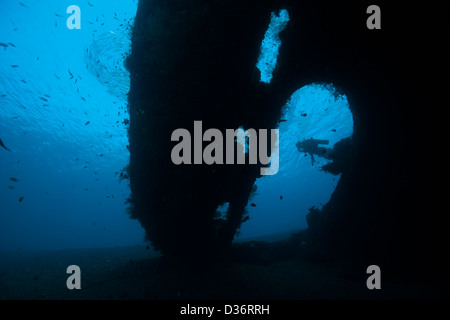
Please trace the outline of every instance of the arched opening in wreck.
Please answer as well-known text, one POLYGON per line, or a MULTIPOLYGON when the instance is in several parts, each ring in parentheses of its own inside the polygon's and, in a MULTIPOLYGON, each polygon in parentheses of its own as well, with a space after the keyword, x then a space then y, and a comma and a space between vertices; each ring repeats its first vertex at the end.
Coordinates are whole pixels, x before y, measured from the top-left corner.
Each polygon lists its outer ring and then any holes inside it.
POLYGON ((254 186, 254 191, 250 197, 247 205, 243 223, 235 238, 236 241, 268 235, 287 233, 306 228, 307 224, 305 218, 311 207, 320 208, 328 202, 339 181, 342 169, 339 162, 344 157, 348 157, 353 131, 353 118, 346 95, 338 93, 332 84, 322 84, 315 83, 305 86, 294 92, 282 109, 282 114, 279 126, 280 138, 279 146, 280 168, 276 175, 259 177, 254 186))

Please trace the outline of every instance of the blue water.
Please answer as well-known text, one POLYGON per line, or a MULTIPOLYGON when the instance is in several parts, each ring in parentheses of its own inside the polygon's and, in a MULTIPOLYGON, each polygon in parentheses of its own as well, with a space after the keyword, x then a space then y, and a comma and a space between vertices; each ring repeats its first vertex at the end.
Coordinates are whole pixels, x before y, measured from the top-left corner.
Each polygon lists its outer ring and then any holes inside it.
POLYGON ((133 0, 95 1, 76 1, 81 10, 81 30, 69 30, 66 25, 68 7, 74 1, 21 1, 26 7, 13 0, 2 0, 0 7, 0 42, 14 44, 4 48, 0 46, 0 138, 11 151, 0 150, 0 250, 29 250, 132 245, 142 243, 144 232, 137 221, 129 219, 124 202, 129 194, 128 181, 119 181, 120 171, 127 165, 129 157, 126 127, 123 122, 127 117, 126 102, 129 85, 128 75, 123 65, 123 57, 130 49, 130 26, 138 5, 133 0), (11 177, 18 178, 18 182, 9 181, 11 177))
MULTIPOLYGON (((6 45, 0 47, 0 137, 11 153, 0 147, 0 251, 23 250, 50 250, 72 248, 125 246, 143 243, 144 231, 137 221, 129 219, 125 202, 130 193, 128 180, 120 180, 121 171, 127 166, 129 159, 127 132, 127 93, 129 89, 129 76, 122 62, 130 49, 130 31, 137 8, 137 0, 80 0, 75 2, 62 0, 22 1, 2 0, 0 7, 0 42, 6 45), (81 30, 67 29, 66 21, 70 14, 66 13, 67 6, 77 4, 81 10, 81 30)), ((319 157, 313 166, 310 157, 297 151, 296 142, 311 137, 330 140, 329 148, 341 139, 353 135, 353 119, 345 96, 334 97, 332 86, 313 84, 297 90, 283 108, 285 121, 280 124, 280 170, 276 175, 263 177, 257 180, 257 192, 249 201, 250 220, 243 224, 238 239, 299 229, 306 227, 305 215, 310 207, 323 205, 328 201, 340 177, 323 172, 319 167, 327 162, 319 157)))

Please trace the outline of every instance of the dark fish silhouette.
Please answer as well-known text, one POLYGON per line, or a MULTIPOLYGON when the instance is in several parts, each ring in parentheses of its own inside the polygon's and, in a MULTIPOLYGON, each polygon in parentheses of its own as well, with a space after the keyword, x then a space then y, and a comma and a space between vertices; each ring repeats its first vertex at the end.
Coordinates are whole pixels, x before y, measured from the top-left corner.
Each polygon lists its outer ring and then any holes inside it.
POLYGON ((8 44, 7 44, 0 42, 0 46, 5 47, 5 48, 8 47, 8 44))
POLYGON ((22 195, 18 200, 20 202, 22 202, 24 198, 22 195))
POLYGON ((11 150, 5 146, 2 140, 0 138, 0 146, 4 148, 6 150, 11 152, 11 150))
POLYGON ((255 203, 251 203, 250 206, 252 207, 256 207, 256 204, 255 203))
POLYGON ((12 176, 9 180, 13 182, 19 182, 19 180, 17 178, 13 177, 12 176))
POLYGON ((280 194, 280 200, 284 199, 283 198, 282 194, 281 196, 280 194))

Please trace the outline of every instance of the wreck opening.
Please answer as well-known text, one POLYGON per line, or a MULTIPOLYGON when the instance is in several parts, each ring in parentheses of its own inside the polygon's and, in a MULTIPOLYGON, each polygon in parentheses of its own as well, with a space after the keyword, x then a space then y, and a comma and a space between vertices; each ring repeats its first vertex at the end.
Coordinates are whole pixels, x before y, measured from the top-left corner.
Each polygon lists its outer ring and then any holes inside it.
POLYGON ((353 116, 346 95, 338 93, 336 89, 332 84, 322 83, 314 83, 305 86, 295 91, 283 107, 279 127, 280 146, 279 151, 280 170, 276 175, 258 178, 255 183, 255 192, 251 195, 246 208, 249 218, 241 227, 238 235, 235 240, 240 241, 250 238, 286 233, 302 229, 307 227, 306 215, 311 207, 320 208, 328 202, 338 183, 342 173, 350 162, 348 158, 351 153, 351 141, 353 133, 353 116), (318 144, 316 152, 311 146, 310 140, 318 144))
POLYGON ((286 28, 289 21, 290 20, 288 11, 285 9, 280 9, 279 11, 275 11, 271 13, 270 23, 265 33, 264 38, 261 44, 261 50, 258 58, 257 67, 260 71, 261 75, 261 82, 269 84, 273 76, 273 73, 277 65, 277 61, 280 45, 281 47, 280 33, 286 28))

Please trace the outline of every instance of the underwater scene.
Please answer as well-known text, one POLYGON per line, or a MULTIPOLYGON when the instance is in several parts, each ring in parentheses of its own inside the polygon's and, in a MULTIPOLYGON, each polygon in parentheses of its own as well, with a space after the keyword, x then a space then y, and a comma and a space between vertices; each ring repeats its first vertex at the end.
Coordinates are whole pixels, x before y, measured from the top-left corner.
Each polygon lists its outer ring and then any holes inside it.
POLYGON ((277 301, 326 300, 448 299, 448 280, 443 260, 448 249, 448 232, 442 220, 444 192, 435 181, 442 178, 434 155, 441 147, 442 104, 437 95, 428 95, 440 51, 436 41, 439 19, 432 19, 433 10, 364 1, 354 5, 346 1, 244 0, 1 0, 0 9, 0 300, 171 300, 179 304, 169 306, 171 314, 184 316, 277 315, 277 301), (425 14, 421 32, 406 33, 407 15, 425 14), (232 304, 210 304, 206 301, 236 301, 232 304))

